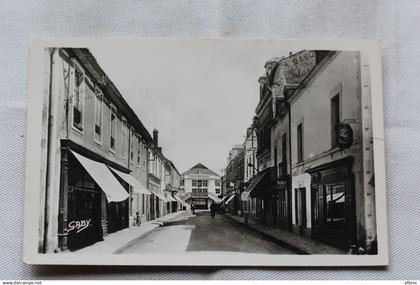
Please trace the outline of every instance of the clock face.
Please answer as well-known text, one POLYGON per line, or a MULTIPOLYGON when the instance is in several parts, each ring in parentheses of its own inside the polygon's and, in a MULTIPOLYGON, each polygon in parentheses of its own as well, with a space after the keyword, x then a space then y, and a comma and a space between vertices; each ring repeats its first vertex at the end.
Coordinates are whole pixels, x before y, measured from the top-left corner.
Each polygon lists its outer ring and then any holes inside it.
POLYGON ((337 133, 337 145, 341 148, 347 148, 351 146, 353 142, 353 133, 352 129, 349 124, 339 124, 336 131, 337 133))

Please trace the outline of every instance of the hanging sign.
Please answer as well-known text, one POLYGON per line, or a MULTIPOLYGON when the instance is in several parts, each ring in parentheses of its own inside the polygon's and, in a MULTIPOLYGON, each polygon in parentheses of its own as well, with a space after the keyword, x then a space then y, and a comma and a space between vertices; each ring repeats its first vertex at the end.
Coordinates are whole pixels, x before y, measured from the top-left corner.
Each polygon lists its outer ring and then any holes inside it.
POLYGON ((350 125, 348 124, 342 123, 338 125, 336 129, 337 140, 337 144, 339 148, 343 149, 345 148, 349 148, 353 143, 353 131, 350 125))

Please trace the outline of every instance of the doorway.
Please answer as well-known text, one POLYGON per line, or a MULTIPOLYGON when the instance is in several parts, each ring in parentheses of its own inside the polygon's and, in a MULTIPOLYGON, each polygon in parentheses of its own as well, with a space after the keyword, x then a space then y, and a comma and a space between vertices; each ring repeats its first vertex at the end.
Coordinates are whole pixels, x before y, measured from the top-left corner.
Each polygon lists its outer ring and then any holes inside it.
POLYGON ((306 203, 306 188, 304 187, 302 188, 296 188, 295 191, 295 208, 296 224, 298 228, 298 231, 299 235, 304 235, 305 228, 307 227, 306 208, 307 208, 306 203))

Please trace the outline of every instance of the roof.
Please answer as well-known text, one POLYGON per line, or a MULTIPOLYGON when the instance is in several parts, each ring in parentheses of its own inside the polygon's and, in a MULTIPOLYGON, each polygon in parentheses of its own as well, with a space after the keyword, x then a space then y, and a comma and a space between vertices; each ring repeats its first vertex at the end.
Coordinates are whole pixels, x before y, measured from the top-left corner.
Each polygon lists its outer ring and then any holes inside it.
POLYGON ((220 175, 209 169, 204 165, 200 163, 198 163, 190 169, 186 171, 182 174, 183 176, 193 174, 197 174, 212 175, 220 177, 220 175))

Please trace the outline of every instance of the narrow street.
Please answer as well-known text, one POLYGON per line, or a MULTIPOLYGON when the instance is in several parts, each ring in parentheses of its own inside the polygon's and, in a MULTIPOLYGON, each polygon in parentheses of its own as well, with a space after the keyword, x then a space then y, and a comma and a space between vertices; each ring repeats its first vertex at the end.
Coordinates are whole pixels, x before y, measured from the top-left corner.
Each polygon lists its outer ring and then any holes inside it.
POLYGON ((224 251, 248 253, 275 254, 292 254, 294 253, 266 239, 262 236, 238 223, 220 215, 216 215, 215 218, 211 218, 209 211, 200 211, 194 216, 187 212, 163 226, 153 231, 133 245, 122 252, 124 254, 157 253, 163 253, 178 254, 184 252, 213 251, 224 251))

